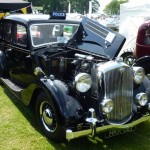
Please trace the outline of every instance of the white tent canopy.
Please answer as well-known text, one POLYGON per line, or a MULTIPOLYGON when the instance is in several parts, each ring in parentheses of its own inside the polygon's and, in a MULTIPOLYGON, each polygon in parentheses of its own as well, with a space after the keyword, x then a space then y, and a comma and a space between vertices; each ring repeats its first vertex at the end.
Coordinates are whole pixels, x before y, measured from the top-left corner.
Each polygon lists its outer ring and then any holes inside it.
POLYGON ((134 26, 139 27, 140 24, 149 19, 150 19, 150 0, 144 0, 140 1, 136 1, 125 3, 120 5, 120 23, 119 32, 121 33, 125 33, 129 28, 130 30, 130 25, 133 23, 134 26))
POLYGON ((119 33, 123 34, 126 38, 127 40, 123 48, 130 48, 134 46, 136 41, 137 32, 140 25, 145 21, 150 20, 150 0, 146 0, 138 1, 137 0, 135 1, 129 2, 121 4, 120 7, 120 20, 119 29, 119 33))

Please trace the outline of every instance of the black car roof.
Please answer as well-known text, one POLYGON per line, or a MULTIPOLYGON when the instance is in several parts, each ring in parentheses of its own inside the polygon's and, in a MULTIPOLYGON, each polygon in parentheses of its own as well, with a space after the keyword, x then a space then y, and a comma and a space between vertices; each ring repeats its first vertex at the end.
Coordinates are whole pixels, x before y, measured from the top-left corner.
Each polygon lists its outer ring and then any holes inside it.
POLYGON ((41 22, 39 21, 46 22, 53 22, 51 21, 55 22, 59 22, 57 21, 62 22, 67 22, 65 21, 69 22, 67 21, 74 23, 78 23, 80 22, 79 18, 78 20, 73 18, 66 18, 65 20, 59 19, 55 20, 57 19, 50 19, 50 15, 44 14, 12 14, 7 16, 3 19, 13 20, 18 21, 24 23, 28 23, 34 21, 38 22, 37 21, 41 22))

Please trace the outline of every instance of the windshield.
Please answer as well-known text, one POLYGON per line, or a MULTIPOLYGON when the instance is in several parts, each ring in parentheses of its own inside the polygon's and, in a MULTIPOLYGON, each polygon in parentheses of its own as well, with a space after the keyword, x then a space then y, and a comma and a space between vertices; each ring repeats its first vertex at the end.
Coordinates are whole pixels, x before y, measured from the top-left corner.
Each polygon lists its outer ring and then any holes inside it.
POLYGON ((58 43, 67 43, 70 38, 71 38, 78 28, 79 25, 77 24, 71 24, 57 23, 53 24, 55 23, 50 23, 48 24, 37 24, 31 25, 30 30, 32 44, 35 48, 36 47, 49 44, 58 43))

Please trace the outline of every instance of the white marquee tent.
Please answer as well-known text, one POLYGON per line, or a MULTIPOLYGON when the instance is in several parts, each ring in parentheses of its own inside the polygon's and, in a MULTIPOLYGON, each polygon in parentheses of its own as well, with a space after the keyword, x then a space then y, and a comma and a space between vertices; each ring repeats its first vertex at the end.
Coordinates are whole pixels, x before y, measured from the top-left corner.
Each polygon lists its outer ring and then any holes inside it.
POLYGON ((127 39, 125 44, 123 48, 132 48, 135 44, 137 33, 139 26, 145 21, 150 20, 150 0, 144 0, 140 1, 136 0, 137 1, 133 0, 135 1, 125 3, 120 5, 120 20, 119 29, 119 33, 123 34, 126 38, 127 39))

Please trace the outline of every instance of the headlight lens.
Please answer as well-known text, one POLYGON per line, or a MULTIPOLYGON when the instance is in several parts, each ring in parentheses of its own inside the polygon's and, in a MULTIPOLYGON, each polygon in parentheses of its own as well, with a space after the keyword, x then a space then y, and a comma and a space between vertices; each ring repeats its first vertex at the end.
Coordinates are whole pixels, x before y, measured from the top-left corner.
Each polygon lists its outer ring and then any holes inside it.
POLYGON ((104 113, 110 113, 113 109, 113 101, 110 99, 104 99, 101 104, 102 104, 102 109, 104 113))
POLYGON ((79 73, 75 78, 76 89, 80 92, 84 93, 85 92, 86 92, 90 89, 92 84, 92 80, 90 75, 86 73, 79 73))
POLYGON ((148 102, 148 98, 146 94, 147 93, 140 93, 136 95, 136 99, 139 105, 141 106, 145 106, 148 102))
POLYGON ((134 82, 137 84, 141 84, 139 83, 143 82, 145 76, 144 69, 141 67, 133 67, 134 73, 134 82))

